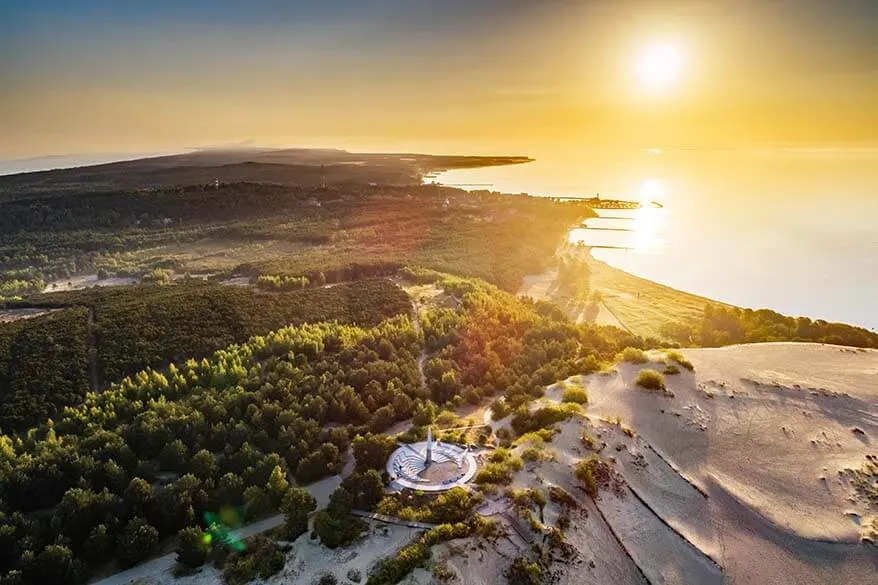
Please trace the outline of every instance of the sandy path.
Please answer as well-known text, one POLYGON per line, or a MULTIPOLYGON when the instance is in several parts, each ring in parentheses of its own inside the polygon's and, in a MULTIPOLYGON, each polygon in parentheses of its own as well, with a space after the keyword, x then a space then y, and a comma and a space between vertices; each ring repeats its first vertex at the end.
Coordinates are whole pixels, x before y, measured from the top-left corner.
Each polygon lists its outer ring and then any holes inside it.
POLYGON ((33 318, 51 313, 60 309, 44 309, 26 308, 24 309, 10 309, 0 310, 0 324, 4 323, 8 323, 20 320, 33 318))
POLYGON ((100 280, 96 274, 91 274, 75 276, 67 279, 59 279, 50 283, 44 288, 43 293, 68 291, 79 290, 95 287, 126 286, 136 284, 140 279, 129 277, 113 277, 100 280))
MULTIPOLYGON (((168 576, 172 578, 171 571, 176 561, 176 553, 171 553, 146 562, 127 570, 98 581, 94 581, 92 585, 125 585, 134 581, 144 579, 157 579, 168 576)), ((232 532, 232 537, 242 539, 265 532, 283 524, 285 517, 281 514, 250 524, 232 532)))

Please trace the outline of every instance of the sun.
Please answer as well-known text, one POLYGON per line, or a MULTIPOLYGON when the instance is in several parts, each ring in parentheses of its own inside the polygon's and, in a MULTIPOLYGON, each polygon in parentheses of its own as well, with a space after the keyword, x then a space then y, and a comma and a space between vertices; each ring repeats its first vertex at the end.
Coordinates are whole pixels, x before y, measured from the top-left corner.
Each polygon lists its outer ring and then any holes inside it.
POLYGON ((677 43, 668 41, 648 45, 638 54, 635 66, 635 71, 638 81, 645 90, 651 93, 665 93, 674 87, 678 82, 681 76, 685 62, 685 56, 683 48, 677 43))

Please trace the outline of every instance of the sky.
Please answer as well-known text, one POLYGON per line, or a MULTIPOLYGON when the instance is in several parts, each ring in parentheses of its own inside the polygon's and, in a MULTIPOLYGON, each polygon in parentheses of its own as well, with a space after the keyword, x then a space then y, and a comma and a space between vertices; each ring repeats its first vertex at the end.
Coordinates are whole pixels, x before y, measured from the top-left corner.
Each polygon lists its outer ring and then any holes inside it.
POLYGON ((878 0, 861 0, 394 0, 250 1, 208 0, 129 2, 125 0, 0 0, 0 159, 95 153, 171 152, 194 147, 252 144, 263 146, 334 146, 368 150, 523 153, 537 147, 706 148, 776 145, 878 145, 878 0), (637 77, 637 62, 655 46, 674 45, 681 60, 678 76, 658 93, 637 77))

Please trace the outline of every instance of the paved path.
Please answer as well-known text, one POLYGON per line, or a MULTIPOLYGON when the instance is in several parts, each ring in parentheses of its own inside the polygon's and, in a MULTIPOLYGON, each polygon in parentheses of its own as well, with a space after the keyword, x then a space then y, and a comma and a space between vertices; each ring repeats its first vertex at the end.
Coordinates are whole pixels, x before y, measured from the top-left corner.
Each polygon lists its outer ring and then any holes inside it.
POLYGON ((380 522, 408 527, 410 528, 423 529, 428 530, 436 527, 436 524, 412 521, 408 521, 395 517, 359 510, 351 510, 352 515, 380 522))
MULTIPOLYGON (((176 561, 176 553, 171 553, 160 557, 156 558, 111 576, 91 583, 94 585, 126 585, 135 580, 149 577, 171 571, 176 561)), ((279 526, 284 523, 284 515, 280 514, 263 520, 249 524, 230 533, 231 537, 242 539, 270 530, 279 526)))
MULTIPOLYGON (((133 581, 171 571, 176 563, 176 553, 172 553, 147 561, 132 568, 97 581, 93 581, 90 585, 127 585, 133 581)), ((304 487, 317 501, 317 509, 324 508, 328 504, 330 495, 346 476, 353 471, 353 457, 350 457, 342 474, 329 477, 304 487)), ((234 537, 242 539, 271 530, 284 523, 284 514, 280 514, 244 526, 230 533, 234 537)))

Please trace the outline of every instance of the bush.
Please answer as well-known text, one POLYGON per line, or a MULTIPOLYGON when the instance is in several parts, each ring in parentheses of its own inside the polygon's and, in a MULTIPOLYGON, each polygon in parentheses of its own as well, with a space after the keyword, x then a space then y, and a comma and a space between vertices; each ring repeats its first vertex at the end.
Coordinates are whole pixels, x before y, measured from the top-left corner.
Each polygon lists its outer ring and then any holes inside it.
POLYGON ((117 549, 117 558, 122 566, 130 567, 149 557, 155 552, 159 539, 158 531, 152 526, 140 518, 136 517, 129 521, 122 536, 117 549))
POLYGON ((523 435, 529 432, 539 431, 541 429, 545 429, 556 423, 566 420, 578 412, 578 405, 572 403, 568 403, 560 406, 551 405, 540 408, 532 412, 528 411, 526 406, 521 407, 516 413, 511 422, 512 429, 519 435, 523 435))
POLYGON ((510 456, 499 461, 494 461, 497 452, 495 452, 487 464, 481 467, 475 477, 474 481, 479 484, 507 484, 511 482, 513 473, 522 469, 523 465, 521 458, 510 456))
POLYGON ((609 483, 611 478, 611 469, 608 463, 605 462, 595 455, 593 455, 587 459, 580 461, 577 465, 574 471, 574 476, 578 479, 583 482, 585 491, 590 497, 595 498, 598 493, 600 488, 606 487, 609 483))
POLYGON ((529 561, 524 557, 516 557, 508 568, 505 573, 506 578, 509 585, 540 585, 543 573, 543 568, 539 563, 529 561))
POLYGON ((246 549, 240 552, 233 553, 226 562, 223 574, 226 585, 244 585, 258 578, 265 580, 281 571, 286 561, 284 553, 276 543, 264 537, 255 537, 246 543, 246 549))
POLYGON ((391 585, 399 582, 416 567, 424 563, 429 557, 429 547, 438 543, 453 539, 466 537, 477 531, 485 530, 484 525, 480 525, 479 521, 473 521, 469 523, 442 524, 430 530, 415 542, 405 547, 393 558, 387 558, 381 561, 369 577, 366 585, 391 585))
POLYGON ((663 375, 657 371, 649 369, 639 371, 635 381, 637 385, 648 390, 661 391, 665 391, 665 380, 663 375))
POLYGON ((649 361, 646 353, 641 349, 633 347, 626 347, 618 356, 619 361, 622 361, 635 364, 641 364, 646 363, 649 361))
POLYGON ((689 371, 694 371, 694 365, 681 354, 676 351, 667 351, 666 355, 668 359, 672 360, 689 371))
POLYGON ((286 526, 284 535, 292 541, 308 530, 308 516, 312 511, 316 509, 316 501, 314 497, 303 488, 294 487, 289 488, 282 500, 280 508, 285 515, 286 526))
POLYGON ((192 568, 199 567, 205 563, 211 551, 211 544, 205 539, 205 534, 200 527, 188 527, 181 530, 178 535, 179 541, 177 549, 177 562, 192 568))
POLYGON ((680 369, 675 364, 671 364, 667 366, 666 367, 663 372, 664 375, 677 375, 680 373, 680 369))
POLYGON ((334 549, 348 544, 356 539, 368 527, 364 521, 356 517, 350 516, 348 512, 330 509, 325 509, 317 512, 314 522, 314 529, 323 545, 334 549))
POLYGON ((582 443, 587 447, 592 450, 596 450, 597 445, 595 439, 585 431, 582 432, 581 439, 582 443))
POLYGON ((142 283, 168 284, 172 281, 173 275, 171 270, 159 268, 156 268, 151 271, 142 277, 142 283))
POLYGON ((561 401, 565 403, 587 404, 588 400, 588 394, 587 389, 577 386, 567 386, 563 392, 561 401))

